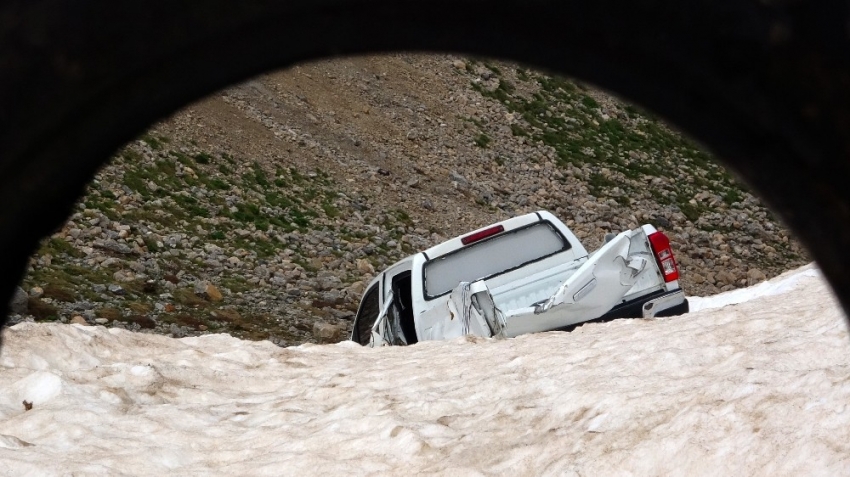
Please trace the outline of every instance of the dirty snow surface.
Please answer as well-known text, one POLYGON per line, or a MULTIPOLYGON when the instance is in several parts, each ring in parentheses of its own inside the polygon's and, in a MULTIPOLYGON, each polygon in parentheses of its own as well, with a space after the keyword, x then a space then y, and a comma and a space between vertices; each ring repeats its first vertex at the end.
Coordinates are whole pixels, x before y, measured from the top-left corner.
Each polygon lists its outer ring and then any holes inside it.
POLYGON ((843 316, 815 268, 808 266, 746 291, 693 300, 701 311, 680 317, 584 325, 571 333, 547 333, 500 341, 472 339, 424 343, 406 348, 365 349, 349 343, 281 349, 267 342, 242 341, 223 335, 176 339, 112 329, 53 324, 20 324, 5 331, 6 346, 0 358, 0 475, 408 475, 414 473, 459 475, 850 475, 850 344, 843 316))

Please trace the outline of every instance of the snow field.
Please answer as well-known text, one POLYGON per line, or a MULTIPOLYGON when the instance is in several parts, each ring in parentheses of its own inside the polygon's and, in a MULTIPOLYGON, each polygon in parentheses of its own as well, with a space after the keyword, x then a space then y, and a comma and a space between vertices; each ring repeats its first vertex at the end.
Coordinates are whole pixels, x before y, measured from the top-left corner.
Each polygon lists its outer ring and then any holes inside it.
POLYGON ((415 473, 452 475, 850 475, 850 343, 843 315, 815 268, 808 266, 751 288, 691 301, 699 311, 680 317, 587 324, 570 333, 546 333, 499 341, 468 338, 447 342, 426 342, 405 348, 366 349, 351 343, 281 349, 268 342, 249 342, 222 335, 178 339, 100 327, 24 323, 5 330, 0 365, 0 475, 409 475, 415 473))

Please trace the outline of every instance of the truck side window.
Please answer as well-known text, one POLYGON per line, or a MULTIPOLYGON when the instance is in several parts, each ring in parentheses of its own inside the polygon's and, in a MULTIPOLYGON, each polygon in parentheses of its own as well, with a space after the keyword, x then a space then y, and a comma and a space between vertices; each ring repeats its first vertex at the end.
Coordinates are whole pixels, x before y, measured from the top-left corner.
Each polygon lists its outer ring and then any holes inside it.
POLYGON ((367 291, 358 311, 356 317, 352 336, 352 340, 364 346, 368 345, 371 339, 371 330, 377 318, 380 311, 378 289, 378 282, 372 288, 367 291))

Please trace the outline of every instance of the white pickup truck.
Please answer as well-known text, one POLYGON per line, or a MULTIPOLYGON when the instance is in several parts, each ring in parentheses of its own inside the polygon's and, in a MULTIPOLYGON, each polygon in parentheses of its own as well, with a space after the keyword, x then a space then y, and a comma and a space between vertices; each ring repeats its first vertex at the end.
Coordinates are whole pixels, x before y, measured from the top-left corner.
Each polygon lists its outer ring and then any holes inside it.
POLYGON ((409 345, 424 340, 442 340, 468 335, 503 338, 529 333, 565 329, 579 323, 600 319, 678 315, 688 312, 688 302, 678 283, 679 271, 667 237, 650 225, 606 237, 606 244, 590 255, 569 228, 549 212, 540 211, 500 222, 452 239, 399 261, 378 275, 367 287, 356 315, 351 339, 365 346, 409 345))

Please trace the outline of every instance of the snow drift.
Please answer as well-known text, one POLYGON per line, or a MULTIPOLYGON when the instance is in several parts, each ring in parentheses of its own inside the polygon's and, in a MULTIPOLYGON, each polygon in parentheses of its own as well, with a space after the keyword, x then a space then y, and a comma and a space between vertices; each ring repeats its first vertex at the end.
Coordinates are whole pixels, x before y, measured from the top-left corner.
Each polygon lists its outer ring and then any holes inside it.
POLYGON ((588 324, 570 333, 546 333, 499 341, 467 338, 449 342, 424 342, 411 347, 368 349, 349 343, 281 349, 267 342, 241 341, 225 335, 178 339, 112 329, 53 324, 20 324, 5 331, 6 346, 0 358, 0 475, 194 475, 198 474, 281 475, 353 474, 534 475, 733 475, 850 475, 850 343, 842 313, 817 271, 810 266, 749 289, 691 301, 699 311, 681 317, 588 324))

